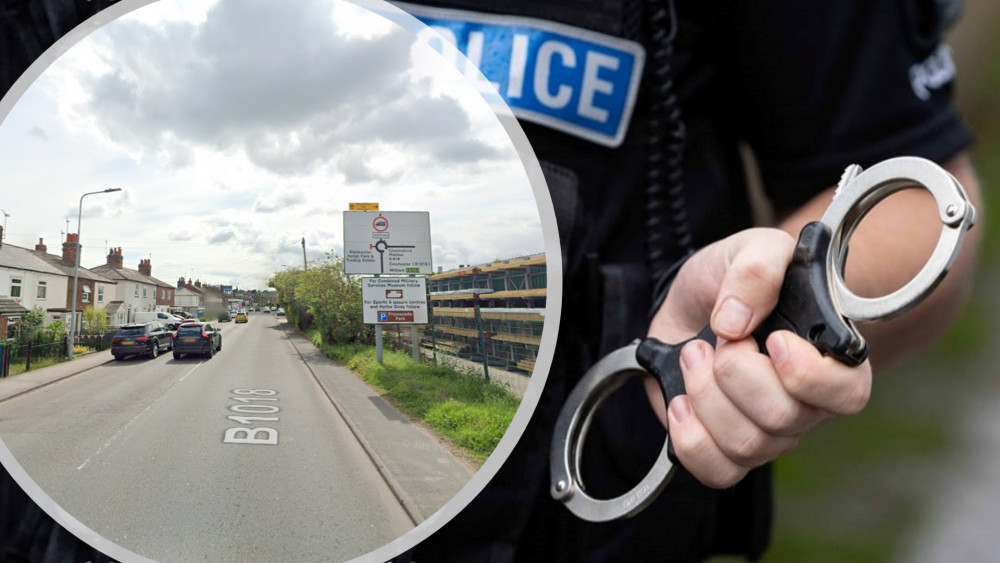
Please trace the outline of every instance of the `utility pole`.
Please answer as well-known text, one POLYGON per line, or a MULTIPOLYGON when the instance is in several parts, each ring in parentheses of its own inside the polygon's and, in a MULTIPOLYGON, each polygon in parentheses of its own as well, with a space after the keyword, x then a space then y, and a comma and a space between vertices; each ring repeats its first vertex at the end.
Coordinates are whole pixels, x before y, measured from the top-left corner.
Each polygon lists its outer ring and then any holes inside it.
POLYGON ((303 254, 304 271, 307 271, 308 269, 306 257, 305 241, 304 236, 303 236, 301 240, 301 243, 303 254))

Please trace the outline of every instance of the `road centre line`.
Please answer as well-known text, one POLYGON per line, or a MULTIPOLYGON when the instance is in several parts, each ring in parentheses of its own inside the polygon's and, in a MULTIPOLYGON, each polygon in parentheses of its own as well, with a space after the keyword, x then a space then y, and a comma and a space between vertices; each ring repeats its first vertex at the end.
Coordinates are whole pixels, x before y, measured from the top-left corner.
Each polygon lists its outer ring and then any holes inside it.
MULTIPOLYGON (((96 458, 109 446, 127 429, 161 399, 157 399, 140 412, 130 421, 122 427, 108 440, 99 448, 91 458, 87 458, 83 463, 77 466, 77 470, 81 470, 88 465, 92 458, 96 458)), ((202 360, 191 369, 176 382, 179 383, 196 370, 205 362, 202 360)))

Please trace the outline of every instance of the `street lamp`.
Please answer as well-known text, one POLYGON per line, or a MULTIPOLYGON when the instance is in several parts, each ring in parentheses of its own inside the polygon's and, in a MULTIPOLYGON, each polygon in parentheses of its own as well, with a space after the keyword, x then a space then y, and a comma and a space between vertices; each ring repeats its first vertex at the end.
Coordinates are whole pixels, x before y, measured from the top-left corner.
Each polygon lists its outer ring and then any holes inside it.
POLYGON ((68 361, 73 359, 73 355, 75 328, 75 317, 77 302, 78 280, 78 270, 79 270, 81 243, 80 234, 82 218, 82 207, 83 199, 89 195, 122 191, 122 188, 109 188, 104 190, 95 192, 89 192, 82 195, 79 202, 78 221, 76 248, 75 256, 74 273, 72 297, 72 307, 70 312, 71 316, 69 332, 69 339, 67 357, 68 361))
POLYGON ((4 210, 0 208, 0 213, 2 213, 4 217, 4 233, 6 233, 7 229, 7 218, 11 216, 11 215, 4 210))

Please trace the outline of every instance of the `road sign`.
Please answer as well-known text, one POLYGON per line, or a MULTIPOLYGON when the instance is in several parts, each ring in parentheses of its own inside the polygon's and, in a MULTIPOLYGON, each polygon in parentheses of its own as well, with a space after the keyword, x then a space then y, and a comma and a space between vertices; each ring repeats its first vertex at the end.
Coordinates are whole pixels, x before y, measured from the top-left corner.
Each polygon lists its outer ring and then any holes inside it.
POLYGON ((364 277, 362 281, 363 319, 364 324, 428 324, 426 281, 424 277, 364 277))
POLYGON ((429 218, 429 212, 349 211, 344 211, 344 222, 345 273, 350 274, 429 274, 433 273, 429 218))
POLYGON ((349 210, 354 211, 379 211, 379 204, 372 202, 363 202, 361 203, 349 203, 349 210))

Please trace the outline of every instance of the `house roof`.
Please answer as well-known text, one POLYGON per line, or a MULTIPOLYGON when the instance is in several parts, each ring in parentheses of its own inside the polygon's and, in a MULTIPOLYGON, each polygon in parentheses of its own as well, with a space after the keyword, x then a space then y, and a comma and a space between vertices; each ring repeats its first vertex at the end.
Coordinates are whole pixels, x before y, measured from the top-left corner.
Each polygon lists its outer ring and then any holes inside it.
MULTIPOLYGON (((54 275, 72 277, 74 273, 74 265, 62 260, 61 256, 36 251, 7 243, 3 243, 0 247, 0 267, 5 267, 54 275)), ((79 267, 78 278, 112 284, 117 283, 111 280, 83 267, 79 267)))
MULTIPOLYGON (((74 264, 64 261, 62 256, 34 251, 30 251, 50 265, 59 270, 61 274, 70 277, 74 276, 74 264)), ((85 268, 81 266, 78 271, 78 278, 103 283, 115 284, 115 281, 95 272, 91 269, 85 268)))
POLYGON ((63 271, 52 265, 40 257, 40 254, 34 251, 7 243, 3 243, 0 247, 0 266, 9 268, 43 273, 55 275, 66 275, 63 271))
POLYGON ((11 299, 0 299, 0 315, 17 315, 29 313, 29 310, 11 299))
POLYGON ((115 280, 126 280, 174 289, 176 287, 151 276, 147 276, 136 270, 128 268, 119 268, 110 264, 104 264, 90 269, 102 275, 115 280))

